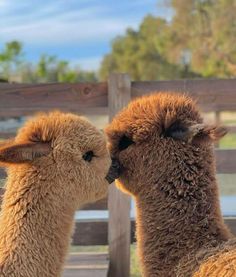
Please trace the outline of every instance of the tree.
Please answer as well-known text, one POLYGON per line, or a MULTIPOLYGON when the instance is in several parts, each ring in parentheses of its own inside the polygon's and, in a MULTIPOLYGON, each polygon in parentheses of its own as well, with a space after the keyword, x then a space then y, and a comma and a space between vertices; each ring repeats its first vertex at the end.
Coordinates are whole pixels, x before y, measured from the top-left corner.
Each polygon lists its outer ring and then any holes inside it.
POLYGON ((108 77, 109 72, 116 71, 122 72, 125 71, 130 73, 133 79, 138 80, 151 80, 204 77, 214 77, 223 78, 236 76, 236 50, 235 46, 236 40, 236 0, 169 0, 168 5, 174 11, 173 16, 170 23, 160 17, 150 16, 145 17, 138 30, 128 29, 125 35, 117 38, 112 42, 112 52, 105 56, 102 62, 99 74, 102 80, 108 77))
POLYGON ((172 21, 172 33, 176 34, 176 39, 173 43, 176 49, 175 56, 175 63, 184 49, 188 49, 191 53, 191 69, 201 74, 205 77, 221 77, 223 78, 236 76, 236 50, 234 46, 236 41, 236 2, 233 0, 219 0, 215 1, 211 0, 173 0, 169 2, 175 11, 175 15, 172 21))
MULTIPOLYGON (((167 21, 163 19, 149 15, 150 16, 145 17, 138 31, 128 29, 125 36, 116 38, 112 44, 112 51, 110 54, 106 55, 102 62, 100 70, 100 79, 106 79, 109 73, 113 71, 128 72, 134 80, 158 80, 180 78, 185 74, 185 67, 180 63, 173 62, 170 54, 172 51, 171 46, 172 48, 171 40, 173 40, 175 36, 171 33, 171 29, 167 21)), ((189 76, 196 76, 190 71, 188 71, 189 76)))
POLYGON ((97 81, 97 77, 95 72, 89 71, 84 71, 78 68, 71 68, 71 67, 68 61, 58 59, 56 56, 49 55, 45 54, 41 55, 37 63, 31 63, 24 59, 23 50, 22 44, 17 41, 13 41, 6 44, 2 52, 0 52, 0 82, 9 80, 11 81, 13 76, 17 77, 17 81, 20 80, 25 83, 52 82, 67 82, 71 83, 76 82, 97 81))
POLYGON ((23 56, 22 48, 22 44, 20 42, 16 41, 11 41, 13 42, 6 43, 6 44, 2 52, 0 52, 0 74, 1 78, 6 79, 8 79, 10 74, 11 74, 17 71, 20 66, 22 62, 23 56))
POLYGON ((149 15, 143 21, 138 31, 128 29, 125 35, 116 38, 112 44, 112 52, 105 57, 102 63, 100 71, 100 76, 102 79, 106 79, 109 73, 113 71, 125 72, 129 72, 133 79, 138 80, 157 79, 172 78, 174 71, 176 75, 180 75, 180 68, 176 65, 170 63, 163 54, 165 51, 165 46, 166 42, 164 38, 165 34, 165 31, 168 31, 168 25, 166 21, 149 15))
POLYGON ((84 71, 83 71, 78 68, 71 69, 68 61, 63 60, 59 60, 54 56, 42 55, 37 65, 37 71, 38 81, 43 82, 67 82, 71 83, 78 82, 95 81, 97 80, 96 76, 94 72, 84 71))

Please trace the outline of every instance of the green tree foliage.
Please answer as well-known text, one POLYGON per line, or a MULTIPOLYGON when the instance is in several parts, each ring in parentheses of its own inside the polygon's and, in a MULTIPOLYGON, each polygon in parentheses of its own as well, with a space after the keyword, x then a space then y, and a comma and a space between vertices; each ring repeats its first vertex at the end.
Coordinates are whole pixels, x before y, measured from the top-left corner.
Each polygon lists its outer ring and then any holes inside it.
POLYGON ((138 30, 128 29, 125 35, 117 38, 112 42, 112 49, 110 53, 104 57, 99 73, 101 78, 105 80, 110 72, 129 72, 134 80, 153 80, 202 77, 213 77, 224 78, 236 76, 236 0, 169 0, 168 5, 173 11, 173 16, 170 22, 158 17, 149 15, 145 17, 138 30))
POLYGON ((236 0, 171 0, 170 5, 175 9, 175 15, 172 21, 172 31, 176 36, 176 48, 175 63, 183 50, 184 49, 188 49, 191 53, 191 67, 194 71, 199 73, 204 77, 232 77, 236 76, 236 50, 235 46, 236 40, 236 0))
POLYGON ((175 72, 176 76, 181 76, 181 68, 177 65, 169 62, 166 58, 164 54, 166 50, 166 44, 167 42, 165 38, 166 34, 169 30, 168 24, 165 20, 148 15, 143 21, 138 31, 128 29, 125 36, 116 38, 112 44, 112 52, 104 57, 100 71, 100 75, 102 79, 106 79, 108 74, 113 71, 124 72, 128 72, 134 80, 160 79, 171 78, 175 72))
POLYGON ((22 48, 22 44, 20 42, 16 41, 13 41, 6 44, 3 50, 0 54, 0 75, 2 79, 8 79, 10 73, 16 72, 20 65, 21 65, 23 56, 22 48))

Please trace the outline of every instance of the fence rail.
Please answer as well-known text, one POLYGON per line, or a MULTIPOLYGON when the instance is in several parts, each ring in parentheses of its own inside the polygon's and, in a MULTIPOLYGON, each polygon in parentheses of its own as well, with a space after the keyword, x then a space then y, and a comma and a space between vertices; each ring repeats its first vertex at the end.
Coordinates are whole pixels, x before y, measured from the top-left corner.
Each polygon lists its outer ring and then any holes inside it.
POLYGON ((168 91, 179 92, 189 94, 192 98, 196 99, 203 112, 215 111, 213 112, 222 111, 236 111, 236 79, 232 79, 230 80, 187 80, 167 81, 145 82, 133 82, 131 92, 132 97, 139 97, 143 95, 148 94, 154 91, 168 91))
POLYGON ((1 95, 0 108, 0 117, 3 118, 25 116, 36 112, 57 109, 84 114, 106 114, 108 109, 107 90, 107 83, 79 84, 41 84, 35 85, 7 84, 0 83, 0 91, 1 95))
MULTIPOLYGON (((0 103, 0 117, 4 118, 9 117, 28 115, 40 111, 44 111, 54 109, 61 109, 61 110, 87 114, 107 114, 108 110, 108 87, 107 83, 89 83, 67 84, 31 84, 33 85, 0 83, 1 102, 0 103)), ((146 94, 163 91, 183 92, 196 99, 202 110, 207 112, 211 111, 215 112, 220 111, 236 111, 236 79, 228 80, 190 80, 168 81, 144 82, 131 82, 131 98, 139 97, 146 94)))
MULTIPOLYGON (((101 221, 89 222, 91 221, 84 221, 78 222, 76 223, 75 232, 73 238, 73 244, 78 245, 107 245, 108 243, 108 221, 109 220, 105 219, 101 221)), ((236 236, 236 221, 234 217, 225 217, 224 220, 226 224, 230 229, 235 236, 236 236)), ((131 219, 131 226, 130 239, 131 243, 135 243, 136 242, 136 238, 135 231, 136 233, 135 221, 134 219, 131 219)))

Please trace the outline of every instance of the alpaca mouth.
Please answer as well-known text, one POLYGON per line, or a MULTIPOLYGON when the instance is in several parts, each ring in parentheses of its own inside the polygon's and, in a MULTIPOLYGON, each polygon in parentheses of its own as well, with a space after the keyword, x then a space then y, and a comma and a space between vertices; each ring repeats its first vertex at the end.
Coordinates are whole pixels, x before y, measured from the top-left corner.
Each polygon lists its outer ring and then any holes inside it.
POLYGON ((107 175, 106 177, 106 181, 107 180, 109 184, 113 183, 115 180, 116 179, 120 176, 121 171, 121 167, 119 162, 118 160, 113 158, 112 161, 112 162, 107 175))

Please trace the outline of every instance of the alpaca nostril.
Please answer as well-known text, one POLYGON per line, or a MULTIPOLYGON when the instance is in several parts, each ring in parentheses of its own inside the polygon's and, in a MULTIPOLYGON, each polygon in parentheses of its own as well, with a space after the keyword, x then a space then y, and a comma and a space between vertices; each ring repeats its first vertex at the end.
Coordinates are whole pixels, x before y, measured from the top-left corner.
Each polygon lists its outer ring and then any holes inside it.
POLYGON ((112 158, 112 162, 107 175, 106 178, 106 179, 109 183, 110 184, 116 180, 114 179, 117 179, 120 175, 121 171, 121 167, 119 161, 116 159, 112 158))

